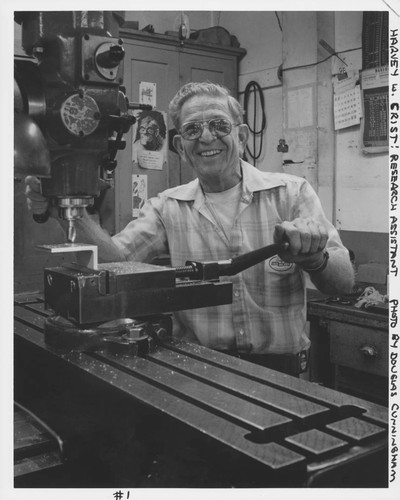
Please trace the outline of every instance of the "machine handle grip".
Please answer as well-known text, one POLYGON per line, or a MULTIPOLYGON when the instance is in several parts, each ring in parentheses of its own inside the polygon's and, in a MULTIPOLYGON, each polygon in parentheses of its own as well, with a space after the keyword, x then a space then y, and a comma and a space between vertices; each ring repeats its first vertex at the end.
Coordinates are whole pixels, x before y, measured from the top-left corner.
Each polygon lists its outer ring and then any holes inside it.
POLYGON ((221 276, 230 276, 235 275, 271 257, 288 249, 290 244, 286 242, 279 244, 272 244, 225 261, 219 261, 201 262, 187 261, 185 266, 175 268, 176 278, 187 278, 209 280, 213 280, 217 279, 221 276))

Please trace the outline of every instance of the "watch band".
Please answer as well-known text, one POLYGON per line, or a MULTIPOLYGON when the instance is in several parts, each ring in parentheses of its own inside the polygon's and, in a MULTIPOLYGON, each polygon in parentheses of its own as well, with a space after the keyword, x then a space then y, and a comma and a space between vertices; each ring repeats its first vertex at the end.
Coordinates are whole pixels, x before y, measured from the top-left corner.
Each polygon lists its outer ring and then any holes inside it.
POLYGON ((323 259, 322 263, 318 266, 314 268, 309 268, 303 267, 303 270, 309 273, 310 274, 314 274, 322 272, 327 266, 329 258, 329 254, 327 250, 325 248, 323 251, 323 259))

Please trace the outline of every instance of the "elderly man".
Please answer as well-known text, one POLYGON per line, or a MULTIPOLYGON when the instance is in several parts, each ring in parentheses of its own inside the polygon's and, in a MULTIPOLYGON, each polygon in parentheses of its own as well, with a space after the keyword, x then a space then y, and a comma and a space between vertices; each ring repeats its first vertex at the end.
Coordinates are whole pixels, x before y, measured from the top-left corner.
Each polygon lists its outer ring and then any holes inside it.
MULTIPOLYGON (((179 312, 175 314, 174 335, 219 350, 295 375, 301 372, 310 342, 306 334, 305 283, 307 273, 318 290, 338 294, 351 291, 353 284, 353 271, 348 252, 341 242, 338 233, 323 213, 319 199, 305 179, 280 173, 261 172, 241 159, 248 136, 248 127, 243 123, 241 106, 225 88, 211 83, 189 83, 181 88, 170 104, 170 115, 179 134, 174 137, 174 145, 186 165, 195 171, 198 178, 188 184, 168 189, 146 203, 139 218, 129 223, 125 229, 111 238, 87 216, 78 225, 78 240, 98 244, 100 257, 106 261, 126 260, 151 261, 156 255, 169 253, 173 267, 181 265, 187 260, 203 261, 228 259, 275 242, 289 242, 288 250, 229 279, 233 282, 233 304, 179 312)), ((47 209, 47 202, 39 193, 37 179, 27 178, 27 195, 31 209, 38 214, 47 209)))

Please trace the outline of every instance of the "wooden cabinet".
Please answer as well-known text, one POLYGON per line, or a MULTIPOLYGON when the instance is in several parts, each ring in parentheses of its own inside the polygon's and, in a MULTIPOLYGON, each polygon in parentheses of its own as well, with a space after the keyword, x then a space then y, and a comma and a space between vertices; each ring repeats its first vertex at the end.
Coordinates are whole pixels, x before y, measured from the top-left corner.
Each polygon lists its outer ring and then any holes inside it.
POLYGON ((389 337, 388 332, 388 320, 387 316, 358 309, 350 305, 343 305, 336 303, 326 303, 324 299, 308 301, 308 319, 310 323, 310 338, 312 343, 310 357, 310 380, 350 394, 355 395, 382 404, 387 404, 388 396, 389 337))
MULTIPOLYGON (((181 85, 190 81, 203 81, 207 80, 224 85, 230 89, 233 95, 237 96, 238 61, 246 53, 244 49, 205 44, 190 40, 185 41, 183 45, 174 37, 149 33, 133 30, 121 30, 121 36, 124 41, 125 54, 124 67, 124 84, 130 102, 139 102, 139 85, 141 81, 156 83, 156 110, 167 111, 169 103, 181 85)), ((161 170, 144 169, 132 162, 132 132, 126 135, 127 144, 125 150, 119 153, 115 181, 115 232, 121 230, 132 218, 132 174, 147 175, 148 189, 148 197, 156 196, 159 192, 171 187, 188 182, 195 177, 189 167, 181 162, 177 154, 169 149, 167 165, 161 170)), ((173 130, 172 122, 168 116, 168 130, 173 130)))
POLYGON ((364 372, 381 376, 387 376, 388 366, 388 337, 383 330, 373 329, 357 325, 344 323, 339 321, 330 321, 330 359, 333 364, 349 367, 364 372))

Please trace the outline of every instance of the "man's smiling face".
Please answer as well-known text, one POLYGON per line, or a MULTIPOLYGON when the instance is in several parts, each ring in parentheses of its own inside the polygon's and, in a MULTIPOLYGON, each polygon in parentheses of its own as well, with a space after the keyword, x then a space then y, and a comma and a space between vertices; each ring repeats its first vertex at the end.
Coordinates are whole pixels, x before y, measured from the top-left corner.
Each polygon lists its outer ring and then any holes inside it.
POLYGON ((202 95, 192 97, 183 104, 180 115, 180 124, 197 121, 207 121, 213 119, 226 119, 232 123, 232 132, 224 137, 219 138, 212 134, 206 124, 203 128, 202 134, 197 140, 186 140, 179 135, 174 137, 174 145, 184 159, 195 171, 205 191, 221 191, 232 187, 239 182, 241 174, 239 156, 243 151, 248 135, 248 127, 242 124, 235 127, 237 121, 231 114, 226 98, 202 95))

